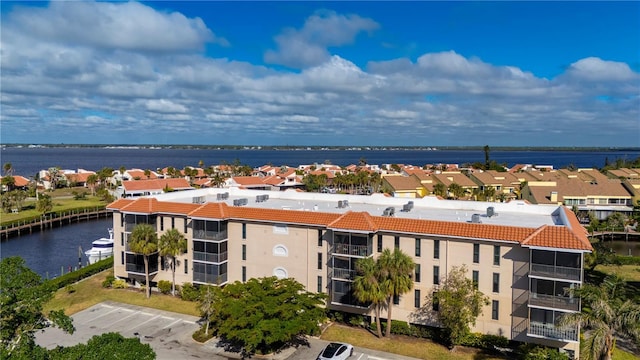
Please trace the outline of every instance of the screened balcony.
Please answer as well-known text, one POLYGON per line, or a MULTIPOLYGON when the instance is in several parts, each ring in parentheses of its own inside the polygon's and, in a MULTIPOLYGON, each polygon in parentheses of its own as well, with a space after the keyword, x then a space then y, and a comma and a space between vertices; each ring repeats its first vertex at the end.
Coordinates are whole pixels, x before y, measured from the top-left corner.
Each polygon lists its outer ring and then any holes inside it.
POLYGON ((216 285, 222 285, 228 281, 227 263, 219 264, 212 264, 193 262, 193 282, 198 283, 202 283, 216 285))
MULTIPOLYGON (((139 254, 131 253, 126 253, 125 258, 125 265, 127 273, 132 273, 141 275, 145 275, 144 256, 139 254)), ((149 275, 155 275, 158 271, 158 254, 157 252, 149 256, 149 275)))
POLYGON ((195 239, 220 241, 228 238, 227 226, 227 222, 218 221, 200 220, 195 219, 192 221, 193 233, 193 238, 195 239))
POLYGON ((530 311, 530 317, 529 326, 527 332, 527 336, 551 339, 570 342, 579 342, 579 335, 578 326, 568 326, 562 327, 558 325, 559 320, 564 313, 555 311, 531 308, 530 311))
POLYGON ((227 241, 219 242, 198 241, 194 240, 193 243, 193 260, 206 262, 219 263, 227 261, 228 257, 227 245, 227 241))
POLYGON ((576 283, 540 279, 532 278, 531 281, 529 297, 529 306, 541 307, 555 309, 574 311, 580 311, 580 299, 571 295, 568 290, 578 287, 576 283))
POLYGON ((123 226, 125 232, 132 232, 136 225, 141 224, 147 224, 152 225, 156 229, 156 225, 157 215, 146 215, 128 214, 124 214, 123 219, 123 226))
POLYGON ((582 253, 572 253, 555 251, 539 250, 534 250, 531 250, 531 261, 530 276, 535 276, 581 282, 582 280, 582 253))
POLYGON ((333 256, 331 259, 331 272, 330 277, 335 279, 339 279, 352 281, 356 275, 356 263, 358 258, 349 257, 333 256))
POLYGON ((356 306, 361 307, 366 307, 369 305, 359 302, 353 293, 352 288, 352 282, 348 281, 343 281, 331 280, 331 302, 335 304, 356 306))
POLYGON ((373 248, 372 247, 372 238, 367 235, 362 234, 340 233, 334 233, 333 245, 331 249, 331 253, 336 254, 363 257, 367 257, 372 255, 373 248))

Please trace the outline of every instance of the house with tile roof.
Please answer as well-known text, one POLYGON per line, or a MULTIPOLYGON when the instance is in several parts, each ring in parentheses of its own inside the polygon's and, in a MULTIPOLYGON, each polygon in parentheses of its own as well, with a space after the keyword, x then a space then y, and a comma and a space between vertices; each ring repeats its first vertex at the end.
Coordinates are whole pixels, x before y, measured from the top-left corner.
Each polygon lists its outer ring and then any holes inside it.
MULTIPOLYGON (((509 200, 517 198, 517 192, 519 191, 521 182, 514 174, 507 172, 500 172, 493 170, 489 170, 485 171, 475 171, 469 173, 469 178, 479 185, 479 190, 483 191, 491 186, 496 191, 496 195, 503 194, 506 200, 509 200)), ((499 195, 495 197, 498 199, 499 195)))
POLYGON ((382 189, 388 189, 394 197, 415 198, 420 198, 429 194, 428 190, 422 185, 418 177, 410 176, 384 176, 382 179, 382 189))
POLYGON ((132 181, 122 181, 121 185, 117 187, 116 194, 118 198, 127 198, 161 194, 167 192, 190 190, 194 189, 185 178, 168 178, 166 179, 134 180, 132 181))
MULTIPOLYGON (((379 256, 384 249, 399 249, 410 256, 415 264, 413 289, 398 298, 392 318, 414 324, 433 325, 433 309, 425 303, 427 295, 438 290, 440 283, 454 267, 466 265, 469 276, 491 300, 477 320, 473 331, 489 334, 500 334, 512 340, 534 343, 561 348, 577 357, 579 353, 579 326, 561 326, 557 321, 563 314, 581 311, 580 300, 566 294, 563 289, 582 286, 584 255, 592 251, 586 232, 572 212, 562 205, 535 205, 517 200, 506 203, 443 200, 433 197, 413 198, 411 208, 404 208, 408 200, 376 194, 365 196, 284 191, 257 191, 232 187, 167 193, 149 197, 119 199, 106 207, 113 212, 113 225, 116 241, 114 252, 114 275, 131 283, 144 282, 143 258, 129 249, 126 242, 137 224, 151 224, 160 236, 170 229, 178 229, 188 240, 187 252, 179 256, 180 267, 176 273, 176 282, 218 286, 264 276, 292 277, 309 290, 327 294, 327 308, 368 316, 373 315, 370 307, 357 301, 352 288, 358 259, 379 256)), ((151 288, 161 280, 171 280, 171 272, 156 253, 150 259, 151 288)))
POLYGON ((461 172, 442 172, 440 173, 435 173, 431 175, 434 180, 434 185, 438 183, 442 184, 448 189, 450 185, 454 183, 460 185, 465 191, 469 196, 474 190, 479 189, 479 185, 472 180, 461 172))
MULTIPOLYGON (((26 190, 30 182, 30 180, 22 176, 18 175, 13 175, 14 183, 12 189, 17 189, 26 190)), ((2 192, 10 190, 5 186, 6 185, 2 185, 2 192)), ((7 177, 5 176, 0 176, 0 182, 2 178, 7 177)))

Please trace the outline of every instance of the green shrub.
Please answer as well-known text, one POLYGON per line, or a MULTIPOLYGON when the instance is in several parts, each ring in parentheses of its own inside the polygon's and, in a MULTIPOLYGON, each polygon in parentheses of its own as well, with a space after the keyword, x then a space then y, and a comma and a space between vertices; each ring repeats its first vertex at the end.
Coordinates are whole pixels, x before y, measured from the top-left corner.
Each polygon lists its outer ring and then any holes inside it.
POLYGON ((180 291, 180 296, 183 300, 190 301, 197 301, 199 297, 199 292, 198 290, 193 284, 189 283, 184 283, 181 288, 180 291))
POLYGON ((208 334, 209 335, 205 334, 205 327, 204 325, 199 329, 193 333, 192 338, 196 341, 200 343, 203 343, 214 337, 214 330, 211 328, 209 328, 208 334))
POLYGON ((569 356, 565 353, 561 353, 557 348, 552 348, 534 344, 523 344, 518 347, 516 352, 518 359, 525 360, 570 360, 569 356))
POLYGON ((623 256, 620 255, 616 256, 616 261, 621 265, 635 265, 640 266, 640 256, 623 256))
POLYGON ((50 280, 48 280, 49 285, 55 288, 55 289, 59 289, 93 275, 102 271, 113 267, 113 257, 111 257, 92 264, 80 269, 60 276, 50 280))
POLYGON ((171 292, 172 284, 170 281, 164 280, 160 280, 157 286, 159 291, 164 294, 168 294, 171 292))
POLYGON ((65 292, 66 290, 67 294, 71 294, 75 292, 76 290, 74 286, 70 284, 65 286, 65 292))
POLYGON ((112 288, 117 289, 126 289, 128 286, 125 280, 123 279, 115 279, 112 284, 112 288))
POLYGON ((112 287, 113 283, 116 278, 114 276, 110 275, 106 277, 102 284, 103 289, 104 288, 108 288, 112 287))

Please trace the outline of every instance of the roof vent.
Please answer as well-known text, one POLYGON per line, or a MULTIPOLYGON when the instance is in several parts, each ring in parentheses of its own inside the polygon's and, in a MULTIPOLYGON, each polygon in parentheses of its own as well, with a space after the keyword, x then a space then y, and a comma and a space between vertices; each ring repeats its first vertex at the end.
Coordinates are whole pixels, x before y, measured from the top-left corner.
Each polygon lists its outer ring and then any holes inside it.
POLYGON ((393 207, 387 207, 383 212, 382 216, 393 217, 395 213, 395 208, 393 207))
POLYGON ((472 223, 481 223, 480 216, 480 214, 473 214, 471 220, 472 223))
POLYGON ((486 208, 486 213, 487 217, 491 218, 491 217, 495 215, 495 210, 493 206, 486 208))
POLYGON ((264 202, 268 200, 269 199, 269 195, 257 195, 255 200, 257 203, 262 202, 264 202))
POLYGON ((239 199, 234 199, 233 201, 233 205, 236 206, 243 206, 248 204, 248 199, 246 198, 241 198, 239 199))
POLYGON ((402 212, 408 212, 412 210, 414 206, 414 202, 413 201, 409 201, 408 203, 403 205, 402 212))
POLYGON ((227 192, 223 193, 218 193, 217 196, 217 200, 227 200, 229 197, 229 193, 227 192))

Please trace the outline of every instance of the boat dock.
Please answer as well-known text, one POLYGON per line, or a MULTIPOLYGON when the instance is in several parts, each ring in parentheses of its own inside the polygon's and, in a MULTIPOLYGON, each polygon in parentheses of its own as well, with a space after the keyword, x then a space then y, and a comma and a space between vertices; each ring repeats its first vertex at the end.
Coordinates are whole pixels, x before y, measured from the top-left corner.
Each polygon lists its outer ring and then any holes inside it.
POLYGON ((8 226, 2 226, 0 229, 0 240, 3 241, 15 236, 19 236, 25 234, 30 234, 34 232, 70 224, 94 219, 107 218, 112 216, 111 212, 103 208, 98 208, 94 209, 86 209, 78 211, 72 211, 56 214, 43 215, 40 219, 15 223, 8 226))

